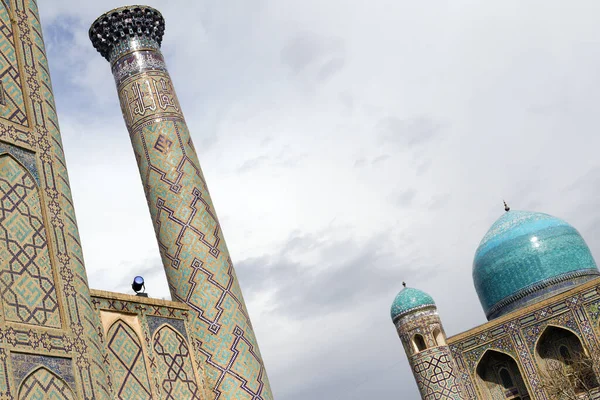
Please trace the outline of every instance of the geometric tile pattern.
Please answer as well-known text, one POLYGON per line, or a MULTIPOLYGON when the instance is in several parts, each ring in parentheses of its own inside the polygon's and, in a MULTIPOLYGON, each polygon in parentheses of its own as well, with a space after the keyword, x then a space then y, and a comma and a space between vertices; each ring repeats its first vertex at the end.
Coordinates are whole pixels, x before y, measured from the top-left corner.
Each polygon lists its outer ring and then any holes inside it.
POLYGON ((423 399, 446 399, 459 400, 462 398, 460 394, 460 388, 455 375, 451 356, 446 346, 426 350, 418 355, 413 362, 413 371, 423 399))
MULTIPOLYGON (((600 377, 600 280, 596 279, 564 293, 510 315, 510 317, 491 321, 481 326, 448 339, 450 350, 457 369, 457 375, 462 381, 464 399, 488 399, 481 389, 481 382, 476 373, 477 367, 486 353, 492 351, 509 356, 517 363, 519 372, 523 379, 524 387, 518 391, 522 393, 528 392, 531 399, 539 399, 550 400, 543 389, 543 383, 540 372, 544 366, 539 354, 539 345, 550 326, 554 329, 564 329, 572 334, 588 353, 594 362, 595 374, 600 377)), ((600 390, 594 389, 599 394, 600 390)))
POLYGON ((19 391, 19 400, 42 400, 46 399, 55 400, 75 400, 76 398, 71 390, 66 383, 53 373, 42 366, 24 380, 19 391))
POLYGON ((20 74, 18 68, 16 49, 14 43, 14 38, 12 24, 8 10, 4 4, 0 2, 0 87, 2 102, 2 107, 0 107, 0 117, 14 123, 25 126, 28 125, 20 74))
POLYGON ((60 133, 36 0, 3 0, 0 4, 0 120, 0 132, 2 163, 0 196, 4 196, 0 202, 0 297, 2 301, 0 327, 0 398, 18 398, 18 384, 14 384, 14 376, 43 365, 61 377, 81 399, 108 399, 110 390, 104 369, 98 328, 99 320, 92 307, 60 133), (52 366, 64 365, 59 359, 68 359, 70 375, 77 377, 73 385, 52 366), (28 355, 28 361, 11 365, 13 351, 28 355), (10 156, 19 162, 16 167, 10 156))
POLYGON ((159 369, 162 375, 162 394, 161 398, 168 400, 190 399, 188 400, 201 399, 199 390, 190 361, 190 354, 188 346, 184 338, 176 331, 168 325, 165 325, 155 333, 153 345, 155 354, 158 360, 159 369))
MULTIPOLYGON (((154 346, 154 340, 156 332, 167 325, 184 340, 181 353, 188 356, 188 360, 184 361, 179 357, 167 356, 167 360, 174 358, 181 365, 185 365, 184 371, 191 367, 191 375, 186 372, 189 377, 193 375, 201 399, 207 399, 205 392, 205 385, 202 379, 203 373, 200 354, 197 346, 188 346, 187 340, 191 315, 187 306, 179 302, 166 301, 98 291, 92 291, 92 302, 98 314, 103 314, 103 319, 121 321, 120 315, 124 313, 130 318, 134 316, 134 321, 139 324, 136 335, 141 338, 139 344, 142 348, 142 354, 144 358, 151 386, 152 398, 160 399, 165 397, 163 386, 164 373, 169 369, 165 367, 165 355, 159 356, 154 346)), ((109 361, 108 348, 104 357, 107 367, 113 361, 109 361)), ((116 382, 112 382, 113 398, 118 391, 116 382)), ((110 336, 106 331, 105 348, 110 336)), ((165 348, 161 345, 157 349, 164 353, 165 348)), ((129 326, 135 322, 128 320, 129 326)))
MULTIPOLYGON (((449 348, 445 343, 445 334, 436 308, 432 300, 427 302, 427 308, 409 306, 405 312, 394 313, 394 307, 392 307, 393 319, 398 333, 407 355, 420 392, 423 399, 450 399, 455 400, 462 399, 462 389, 456 366, 449 348), (414 344, 414 339, 417 334, 422 338, 423 348, 417 348, 414 344)), ((399 297, 409 288, 405 288, 400 292, 399 297)))
POLYGON ((59 307, 53 276, 52 265, 48 249, 46 233, 37 185, 32 176, 10 155, 0 155, 0 266, 0 290, 5 320, 56 328, 61 326, 59 307))
POLYGON ((148 40, 160 40, 150 37, 165 26, 158 12, 147 7, 136 7, 112 11, 99 18, 90 29, 92 42, 110 62, 124 119, 129 132, 151 215, 172 298, 188 305, 192 312, 190 342, 200 353, 207 389, 216 400, 240 399, 269 400, 273 398, 258 346, 217 216, 193 144, 162 55, 156 42, 150 47, 148 40), (114 46, 120 50, 112 53, 105 48, 114 41, 101 40, 102 36, 114 34, 120 38, 114 46))
POLYGON ((107 347, 110 361, 111 371, 111 377, 113 384, 113 389, 116 399, 128 400, 132 399, 146 399, 151 398, 150 384, 148 380, 148 376, 141 344, 135 332, 126 324, 119 319, 109 330, 107 336, 107 347))

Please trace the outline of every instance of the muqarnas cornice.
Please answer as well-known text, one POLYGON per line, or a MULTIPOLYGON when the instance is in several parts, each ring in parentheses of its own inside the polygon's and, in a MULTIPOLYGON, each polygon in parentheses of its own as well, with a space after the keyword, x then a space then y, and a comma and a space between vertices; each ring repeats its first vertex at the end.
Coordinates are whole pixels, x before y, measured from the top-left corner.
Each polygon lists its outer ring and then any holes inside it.
POLYGON ((146 47, 158 49, 161 44, 165 29, 165 22, 161 13, 152 7, 136 5, 117 8, 102 15, 94 21, 89 30, 89 36, 93 45, 100 54, 110 62, 114 61, 118 56, 130 50, 134 50, 146 47))

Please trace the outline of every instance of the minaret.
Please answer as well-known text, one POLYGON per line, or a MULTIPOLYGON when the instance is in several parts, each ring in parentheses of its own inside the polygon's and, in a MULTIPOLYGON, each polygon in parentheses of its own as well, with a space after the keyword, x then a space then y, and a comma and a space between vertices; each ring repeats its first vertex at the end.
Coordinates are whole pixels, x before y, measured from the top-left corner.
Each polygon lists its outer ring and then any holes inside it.
POLYGON ((253 330, 236 276, 193 144, 160 49, 165 26, 164 18, 157 10, 146 6, 129 6, 112 10, 99 17, 91 26, 89 36, 94 46, 110 63, 115 80, 123 116, 129 132, 144 188, 169 286, 173 299, 185 303, 192 309, 194 318, 192 340, 203 356, 202 363, 209 396, 223 400, 272 400, 272 394, 253 330))
POLYGON ((457 373, 457 369, 450 350, 446 342, 446 336, 433 299, 427 294, 417 289, 409 288, 403 283, 404 288, 396 297, 391 308, 391 316, 403 345, 420 392, 423 400, 443 399, 460 400, 467 397, 461 395, 461 387, 457 373))

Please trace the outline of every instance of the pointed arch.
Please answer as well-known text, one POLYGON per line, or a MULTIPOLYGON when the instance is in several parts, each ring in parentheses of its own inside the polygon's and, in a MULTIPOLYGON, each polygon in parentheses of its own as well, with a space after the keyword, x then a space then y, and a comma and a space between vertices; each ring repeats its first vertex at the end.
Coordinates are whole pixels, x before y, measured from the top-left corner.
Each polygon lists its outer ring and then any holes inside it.
POLYGON ((476 366, 476 376, 480 391, 484 394, 484 398, 496 399, 497 398, 505 398, 509 399, 518 398, 529 398, 527 387, 524 380, 520 366, 514 358, 505 352, 493 349, 488 349, 483 353, 476 366))
MULTIPOLYGON (((550 329, 554 329, 563 330, 571 334, 576 337, 580 344, 582 343, 580 337, 580 333, 576 331, 569 327, 552 323, 545 325, 538 336, 535 341, 534 348, 537 349, 540 341, 546 332, 550 329)), ((582 345, 583 350, 587 356, 589 355, 588 351, 586 347, 582 345)))
POLYGON ((548 379, 555 381, 564 381, 564 385, 568 385, 576 393, 580 393, 599 386, 597 377, 595 375, 589 353, 578 335, 570 329, 561 326, 553 325, 547 325, 541 333, 536 342, 535 349, 535 355, 542 375, 548 379))
POLYGON ((201 400, 200 393, 196 381, 189 349, 187 342, 183 336, 175 329, 167 324, 163 324, 155 333, 153 337, 153 348, 157 361, 158 370, 161 374, 160 385, 165 399, 175 400, 180 399, 201 400))
POLYGON ((42 202, 36 181, 27 169, 10 154, 0 154, 0 294, 5 320, 54 328, 61 328, 61 320, 53 267, 49 249, 42 202))
POLYGON ((61 400, 74 400, 77 398, 68 384, 53 372, 44 367, 39 367, 31 372, 22 382, 19 388, 18 395, 18 400, 42 400, 46 399, 61 400))
POLYGON ((140 340, 134 329, 121 319, 117 319, 107 330, 107 339, 106 344, 108 352, 115 398, 122 400, 152 398, 151 388, 149 379, 142 345, 140 340))

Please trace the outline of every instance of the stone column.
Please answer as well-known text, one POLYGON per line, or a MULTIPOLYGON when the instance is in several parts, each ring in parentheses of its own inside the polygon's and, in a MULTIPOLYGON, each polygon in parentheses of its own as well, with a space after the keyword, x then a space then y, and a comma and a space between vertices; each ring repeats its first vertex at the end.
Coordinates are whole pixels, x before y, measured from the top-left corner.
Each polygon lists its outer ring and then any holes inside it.
MULTIPOLYGON (((124 119, 128 129, 138 165, 173 300, 185 302, 192 310, 194 319, 192 338, 193 344, 203 356, 202 361, 206 383, 206 393, 212 398, 266 400, 272 399, 272 394, 253 330, 236 276, 193 144, 160 49, 165 24, 162 15, 155 9, 144 6, 130 6, 116 9, 102 15, 92 24, 89 33, 93 45, 110 63, 115 80, 124 119)), ((193 52, 193 41, 191 37, 188 45, 193 52)))

